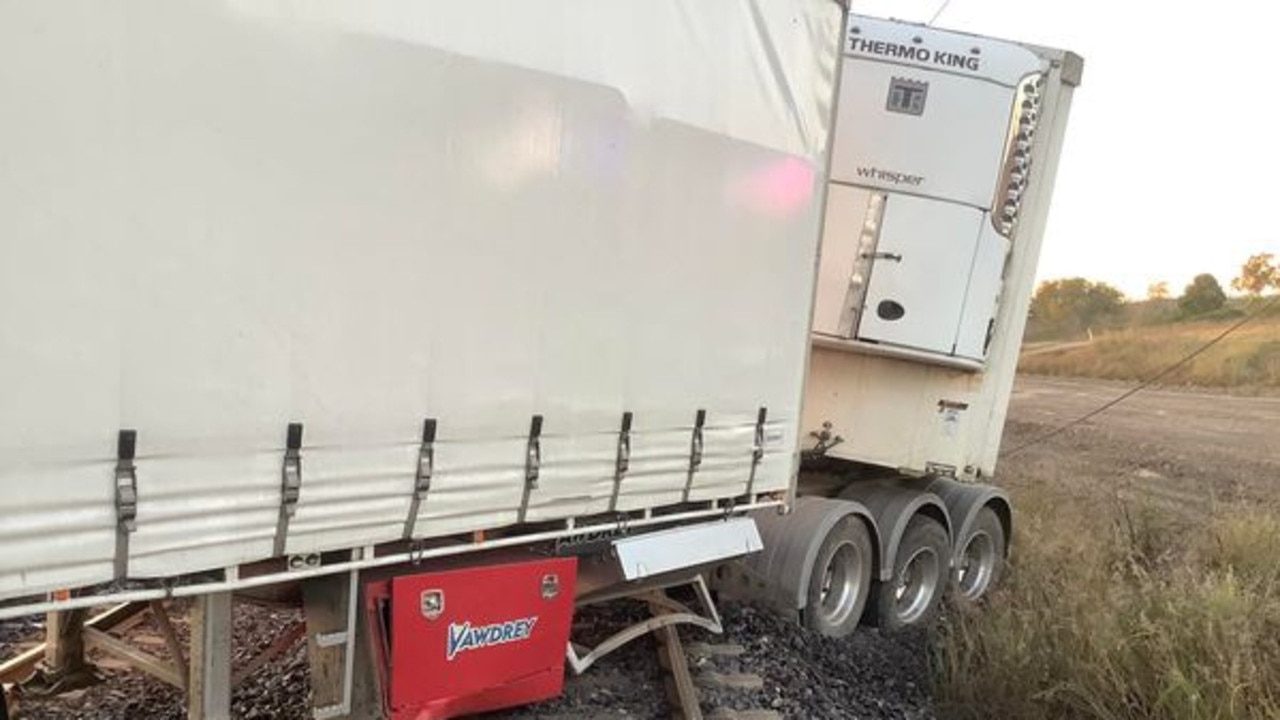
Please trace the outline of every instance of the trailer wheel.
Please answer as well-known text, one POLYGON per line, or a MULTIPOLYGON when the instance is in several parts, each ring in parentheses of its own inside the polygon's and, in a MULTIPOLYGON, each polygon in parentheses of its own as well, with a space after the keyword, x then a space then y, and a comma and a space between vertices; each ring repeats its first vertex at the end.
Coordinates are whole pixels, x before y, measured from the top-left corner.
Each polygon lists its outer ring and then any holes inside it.
POLYGON ((1006 545, 1004 528, 994 510, 990 506, 981 508, 975 517, 972 529, 960 544, 957 555, 954 577, 956 599, 970 604, 979 601, 998 581, 1003 569, 1006 545))
POLYGON ((916 515, 908 522, 894 559, 893 573, 890 580, 876 583, 876 596, 871 620, 882 629, 891 632, 910 627, 928 624, 936 617, 948 577, 950 546, 948 533, 940 523, 926 515, 916 515))
POLYGON ((819 634, 831 637, 842 637, 852 633, 857 626, 866 606, 870 591, 872 577, 873 549, 868 530, 861 520, 853 516, 846 516, 837 522, 828 533, 817 553, 810 577, 806 606, 800 611, 804 625, 819 634))

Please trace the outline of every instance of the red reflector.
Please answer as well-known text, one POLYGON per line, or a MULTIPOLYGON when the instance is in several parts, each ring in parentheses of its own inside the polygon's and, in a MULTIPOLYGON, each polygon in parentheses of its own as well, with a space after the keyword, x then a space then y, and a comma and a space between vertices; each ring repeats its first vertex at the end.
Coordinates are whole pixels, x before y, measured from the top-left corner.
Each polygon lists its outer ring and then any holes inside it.
POLYGON ((366 595, 373 611, 370 626, 381 630, 382 675, 388 709, 393 720, 435 720, 534 702, 559 695, 563 687, 565 655, 573 609, 576 558, 566 558, 479 567, 396 577, 369 589, 366 595))

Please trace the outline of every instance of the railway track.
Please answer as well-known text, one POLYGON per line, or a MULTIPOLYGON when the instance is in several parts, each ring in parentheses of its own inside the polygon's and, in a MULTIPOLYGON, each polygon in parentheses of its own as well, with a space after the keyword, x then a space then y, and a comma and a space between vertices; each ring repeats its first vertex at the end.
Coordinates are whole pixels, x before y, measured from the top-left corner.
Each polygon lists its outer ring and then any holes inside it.
MULTIPOLYGON (((730 604, 720 608, 725 635, 718 636, 685 627, 630 644, 581 676, 568 678, 563 696, 548 702, 485 715, 486 720, 581 720, 683 718, 770 720, 777 718, 840 718, 855 715, 865 718, 927 720, 933 716, 928 709, 924 646, 918 641, 884 638, 870 631, 842 640, 816 637, 762 609, 730 604)), ((236 612, 237 671, 246 676, 235 694, 234 716, 302 720, 312 717, 307 705, 309 673, 301 642, 288 638, 299 619, 297 611, 242 604, 236 612), (254 660, 265 651, 276 656, 268 661, 254 660), (292 647, 284 653, 274 651, 284 644, 292 647)), ((102 683, 58 697, 28 699, 14 719, 53 720, 75 717, 115 720, 182 717, 182 694, 166 682, 100 655, 102 683)), ((169 660, 164 634, 146 611, 128 615, 109 615, 97 626, 163 660, 169 660)), ((577 633, 599 640, 613 630, 651 615, 643 603, 619 602, 586 608, 576 621, 577 633)), ((33 647, 36 637, 18 643, 12 633, 6 636, 12 653, 33 647)), ((184 635, 185 623, 176 608, 171 608, 177 635, 184 635)))
MULTIPOLYGON (((780 712, 770 709, 736 709, 724 703, 727 695, 737 691, 752 691, 762 689, 765 683, 762 677, 755 673, 715 669, 714 663, 717 659, 738 658, 746 651, 741 645, 696 643, 686 646, 684 651, 687 657, 694 660, 697 665, 708 663, 710 667, 702 667, 696 672, 692 671, 686 662, 685 670, 687 685, 692 687, 691 702, 685 703, 678 699, 671 704, 675 709, 672 718, 690 720, 695 717, 704 717, 708 720, 781 720, 783 716, 780 712), (704 711, 697 689, 715 692, 715 700, 709 703, 710 709, 704 711)), ((670 645, 664 643, 661 652, 670 652, 670 645)), ((679 643, 677 636, 677 651, 679 643)))
MULTIPOLYGON (((84 717, 101 719, 174 718, 185 716, 186 648, 190 626, 184 602, 170 603, 131 603, 89 611, 83 634, 84 651, 91 664, 68 675, 47 673, 40 665, 51 650, 41 632, 11 646, 18 651, 0 663, 0 680, 10 692, 11 720, 55 720, 84 717)), ((306 681, 297 671, 305 659, 300 652, 306 638, 300 612, 283 605, 243 599, 236 603, 236 624, 232 667, 233 717, 309 718, 306 702, 306 681)))
POLYGON ((753 691, 763 687, 764 681, 760 675, 753 673, 718 669, 717 662, 724 659, 737 659, 744 655, 746 649, 737 644, 711 644, 699 642, 687 646, 681 641, 677 627, 667 626, 656 632, 656 643, 660 665, 665 672, 664 682, 673 720, 783 720, 779 712, 768 709, 735 709, 724 704, 725 696, 735 691, 753 691), (701 690, 714 691, 716 699, 706 704, 712 706, 705 710, 701 690))

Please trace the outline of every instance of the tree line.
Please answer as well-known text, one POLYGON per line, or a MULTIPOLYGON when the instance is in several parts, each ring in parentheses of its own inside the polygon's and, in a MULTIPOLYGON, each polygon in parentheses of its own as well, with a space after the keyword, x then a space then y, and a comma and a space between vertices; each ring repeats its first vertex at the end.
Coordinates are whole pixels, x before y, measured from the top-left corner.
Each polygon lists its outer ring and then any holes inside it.
MULTIPOLYGON (((1157 282, 1148 287, 1146 301, 1129 304, 1122 292, 1109 284, 1077 277, 1043 282, 1038 287, 1031 304, 1027 336, 1029 340, 1084 336, 1096 330, 1127 324, 1149 324, 1155 322, 1213 318, 1216 314, 1239 315, 1241 311, 1227 307, 1228 295, 1213 274, 1198 274, 1175 299, 1167 282, 1157 282)), ((1273 253, 1265 252, 1250 256, 1241 267, 1240 274, 1229 283, 1232 289, 1248 298, 1256 298, 1271 291, 1280 290, 1280 265, 1273 253)))

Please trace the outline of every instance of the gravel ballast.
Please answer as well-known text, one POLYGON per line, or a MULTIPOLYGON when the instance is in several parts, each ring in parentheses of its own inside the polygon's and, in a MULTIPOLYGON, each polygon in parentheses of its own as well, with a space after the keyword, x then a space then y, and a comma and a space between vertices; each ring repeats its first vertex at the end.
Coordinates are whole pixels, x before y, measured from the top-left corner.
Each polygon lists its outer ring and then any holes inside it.
MULTIPOLYGON (((704 712, 713 717, 715 709, 772 710, 787 718, 816 718, 922 720, 933 719, 928 690, 928 640, 924 632, 888 637, 871 628, 861 628, 852 637, 836 640, 820 637, 759 607, 728 603, 721 608, 726 633, 719 636, 694 628, 681 627, 680 634, 689 652, 689 663, 694 676, 755 674, 762 680, 756 687, 726 687, 700 682, 699 694, 704 712), (740 654, 701 654, 694 649, 700 644, 740 646, 740 654)), ((487 715, 488 720, 527 718, 667 718, 671 715, 653 636, 645 636, 603 659, 581 676, 568 676, 563 696, 552 701, 487 715)), ((183 700, 179 691, 141 673, 107 662, 98 670, 102 683, 57 698, 24 700, 20 717, 38 720, 81 718, 89 720, 183 719, 183 700)), ((248 678, 233 695, 233 717, 251 720, 302 720, 308 717, 309 682, 304 643, 298 645, 248 678)), ((299 612, 238 605, 235 620, 237 665, 300 618, 299 612)), ((583 609, 574 620, 574 636, 581 642, 594 643, 644 616, 645 608, 637 602, 621 601, 583 609)), ((0 648, 6 656, 39 631, 39 624, 28 620, 0 622, 0 648)), ((181 635, 186 623, 177 622, 181 635)), ((162 647, 147 650, 163 654, 162 647)))
MULTIPOLYGON (((762 608, 744 604, 725 604, 721 609, 725 633, 718 636, 695 628, 681 628, 681 636, 688 650, 698 643, 742 646, 741 656, 691 654, 689 662, 694 678, 713 672, 723 675, 752 674, 762 676, 762 688, 714 687, 700 683, 699 692, 703 712, 712 716, 717 708, 776 711, 786 718, 837 718, 847 720, 930 720, 934 718, 929 697, 928 638, 923 631, 887 637, 875 629, 863 627, 846 639, 829 639, 815 634, 762 608)), ((604 659, 581 677, 569 677, 561 699, 491 715, 487 719, 598 717, 669 718, 671 714, 652 636, 645 636, 604 659)), ((589 608, 579 617, 616 630, 640 614, 618 602, 611 607, 589 608)))

